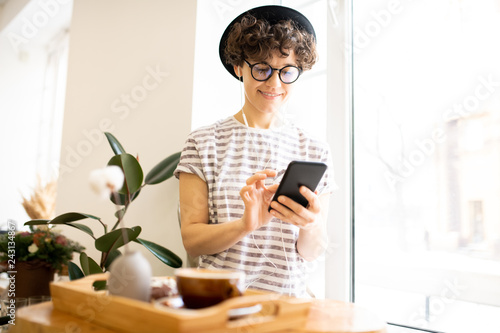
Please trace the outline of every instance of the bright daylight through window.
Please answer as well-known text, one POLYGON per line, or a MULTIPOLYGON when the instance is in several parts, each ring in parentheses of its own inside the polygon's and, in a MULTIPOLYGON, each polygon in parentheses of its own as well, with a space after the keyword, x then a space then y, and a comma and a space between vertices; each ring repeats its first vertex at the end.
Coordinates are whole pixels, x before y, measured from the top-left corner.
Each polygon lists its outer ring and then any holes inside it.
MULTIPOLYGON (((436 0, 432 1, 388 0, 355 0, 353 4, 353 46, 354 89, 355 279, 355 303, 378 308, 389 322, 431 330, 456 333, 487 332, 500 332, 500 182, 500 45, 497 40, 500 29, 500 0, 436 0)), ((393 332, 403 332, 402 328, 393 328, 393 332)))

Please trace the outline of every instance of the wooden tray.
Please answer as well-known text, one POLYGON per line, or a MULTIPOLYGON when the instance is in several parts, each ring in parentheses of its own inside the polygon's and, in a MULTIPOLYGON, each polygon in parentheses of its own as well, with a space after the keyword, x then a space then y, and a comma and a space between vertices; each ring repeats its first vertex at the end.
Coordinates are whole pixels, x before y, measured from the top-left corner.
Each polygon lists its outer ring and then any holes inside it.
POLYGON ((55 282, 51 284, 51 294, 54 308, 58 310, 107 328, 123 332, 205 332, 209 333, 222 332, 244 332, 246 328, 256 332, 275 332, 303 326, 307 319, 311 301, 304 299, 299 299, 276 294, 253 291, 247 291, 244 296, 230 299, 211 307, 197 310, 181 309, 171 309, 153 304, 110 295, 103 291, 97 292, 92 290, 92 282, 100 280, 106 280, 109 274, 94 274, 78 280, 65 282, 55 282), (232 320, 228 314, 230 310, 253 306, 259 304, 263 308, 257 313, 232 320))

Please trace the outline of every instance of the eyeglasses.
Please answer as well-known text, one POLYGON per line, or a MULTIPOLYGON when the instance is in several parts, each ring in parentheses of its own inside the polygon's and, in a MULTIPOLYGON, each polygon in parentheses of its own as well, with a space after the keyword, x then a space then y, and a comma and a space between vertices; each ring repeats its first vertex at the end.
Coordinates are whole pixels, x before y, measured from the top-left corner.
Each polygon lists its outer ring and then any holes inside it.
POLYGON ((278 71, 278 75, 281 81, 286 84, 290 84, 296 81, 302 72, 302 71, 299 67, 289 65, 284 67, 280 69, 274 68, 267 64, 263 63, 259 63, 251 64, 246 60, 244 59, 245 63, 250 67, 252 77, 257 81, 266 81, 272 76, 274 71, 278 71))

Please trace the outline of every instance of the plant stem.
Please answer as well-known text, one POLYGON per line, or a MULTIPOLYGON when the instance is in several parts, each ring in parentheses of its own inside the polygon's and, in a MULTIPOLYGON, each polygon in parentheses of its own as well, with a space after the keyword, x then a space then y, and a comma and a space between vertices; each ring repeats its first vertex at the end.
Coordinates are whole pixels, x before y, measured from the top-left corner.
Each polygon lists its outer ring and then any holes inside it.
MULTIPOLYGON (((124 216, 129 203, 130 203, 130 195, 128 189, 127 190, 127 195, 128 197, 125 203, 125 207, 123 213, 118 213, 118 220, 113 228, 113 231, 120 223, 122 226, 122 236, 124 244, 125 254, 129 253, 128 238, 128 236, 125 227, 124 220, 124 216)), ((113 194, 115 198, 115 202, 119 202, 119 199, 118 192, 114 191, 113 194)), ((114 204, 118 211, 122 210, 121 209, 118 204, 114 204)))
MULTIPOLYGON (((126 212, 128 207, 128 203, 123 209, 123 213, 121 214, 119 214, 117 222, 115 223, 111 231, 115 230, 117 228, 126 212)), ((115 206, 118 208, 118 205, 115 206)), ((117 210, 120 211, 120 210, 121 209, 117 210)))
POLYGON ((104 234, 108 233, 107 232, 107 225, 103 223, 101 219, 99 217, 98 221, 100 222, 104 229, 104 234))
POLYGON ((101 259, 100 266, 103 271, 105 271, 105 264, 107 260, 108 254, 107 252, 102 252, 101 255, 101 259))

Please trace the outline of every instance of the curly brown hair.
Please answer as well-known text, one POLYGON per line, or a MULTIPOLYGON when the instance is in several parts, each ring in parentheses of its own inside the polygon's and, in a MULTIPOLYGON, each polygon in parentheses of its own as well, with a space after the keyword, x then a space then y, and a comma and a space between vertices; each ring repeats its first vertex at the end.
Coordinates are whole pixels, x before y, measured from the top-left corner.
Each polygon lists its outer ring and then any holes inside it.
POLYGON ((300 28, 291 20, 281 21, 276 24, 272 25, 265 20, 258 19, 251 15, 245 15, 239 23, 235 23, 228 37, 225 52, 226 63, 239 66, 243 64, 244 59, 251 59, 259 61, 265 61, 276 51, 280 52, 282 57, 288 57, 292 49, 296 57, 297 65, 303 70, 310 70, 317 60, 316 41, 313 35, 300 28))

